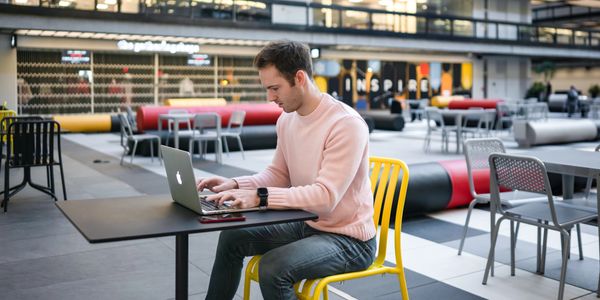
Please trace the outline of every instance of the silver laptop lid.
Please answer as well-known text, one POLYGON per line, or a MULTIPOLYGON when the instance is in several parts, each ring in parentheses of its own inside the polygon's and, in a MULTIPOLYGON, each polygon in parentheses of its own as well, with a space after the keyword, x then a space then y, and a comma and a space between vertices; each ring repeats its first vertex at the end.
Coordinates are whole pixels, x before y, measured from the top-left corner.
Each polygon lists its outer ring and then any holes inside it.
POLYGON ((191 157, 188 152, 173 148, 161 145, 161 149, 168 181, 170 192, 174 201, 200 214, 203 214, 196 186, 196 180, 194 175, 191 157))

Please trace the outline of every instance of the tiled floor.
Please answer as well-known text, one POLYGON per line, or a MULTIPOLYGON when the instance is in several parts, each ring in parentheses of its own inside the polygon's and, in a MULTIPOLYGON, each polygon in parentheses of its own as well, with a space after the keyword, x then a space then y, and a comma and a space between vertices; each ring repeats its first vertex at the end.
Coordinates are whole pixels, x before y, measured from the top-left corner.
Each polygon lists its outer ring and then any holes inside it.
MULTIPOLYGON (((49 198, 28 187, 11 199, 8 214, 0 214, 0 299, 171 299, 174 295, 174 276, 175 268, 174 237, 90 245, 56 208, 49 198)), ((536 228, 523 226, 520 232, 517 250, 517 273, 515 277, 509 276, 508 225, 501 229, 497 253, 496 274, 485 286, 481 284, 489 242, 489 212, 483 207, 474 211, 463 256, 456 255, 466 209, 445 211, 405 220, 402 235, 403 257, 411 299, 552 299, 556 297, 560 264, 558 235, 550 235, 547 267, 545 276, 534 274, 536 228)), ((140 195, 168 194, 168 189, 162 164, 144 157, 136 157, 133 165, 120 166, 119 136, 115 134, 72 134, 63 136, 63 152, 69 201, 84 201, 88 199, 140 195)), ((432 153, 423 153, 422 148, 425 126, 421 123, 409 123, 403 132, 376 131, 371 134, 371 155, 397 157, 409 163, 462 158, 460 154, 446 154, 439 152, 439 140, 432 143, 432 153)), ((567 279, 566 299, 593 299, 599 272, 598 236, 596 227, 583 226, 584 261, 577 260, 577 243, 573 244, 567 279)), ((190 299, 203 299, 211 269, 218 233, 196 234, 190 237, 190 299)), ((219 166, 208 160, 195 160, 194 165, 197 177, 213 175, 232 176, 258 172, 270 162, 273 150, 247 151, 245 160, 236 152, 224 157, 225 166, 219 166)), ((332 285, 331 299, 400 299, 397 279, 392 276, 377 277, 332 285)), ((570 147, 592 150, 596 143, 579 143, 566 146, 549 146, 545 148, 570 147)), ((502 138, 510 152, 517 152, 516 144, 505 133, 502 138)), ((259 290, 254 284, 251 299, 261 299, 259 290)), ((44 174, 39 169, 34 174, 37 181, 45 180, 44 174)), ((21 178, 20 172, 13 172, 10 179, 15 182, 21 178)), ((395 258, 391 254, 387 260, 389 264, 395 264, 395 258)), ((242 291, 238 288, 237 297, 241 299, 242 291)))

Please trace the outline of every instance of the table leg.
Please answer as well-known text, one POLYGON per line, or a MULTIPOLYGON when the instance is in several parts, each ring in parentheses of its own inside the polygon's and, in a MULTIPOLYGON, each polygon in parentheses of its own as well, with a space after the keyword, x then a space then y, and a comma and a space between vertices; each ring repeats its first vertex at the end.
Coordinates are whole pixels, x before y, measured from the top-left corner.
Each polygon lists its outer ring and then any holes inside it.
POLYGON ((574 181, 575 179, 573 175, 562 174, 562 183, 563 199, 571 199, 573 198, 574 190, 574 181))
POLYGON ((177 234, 176 237, 176 300, 188 299, 188 238, 188 234, 177 234))

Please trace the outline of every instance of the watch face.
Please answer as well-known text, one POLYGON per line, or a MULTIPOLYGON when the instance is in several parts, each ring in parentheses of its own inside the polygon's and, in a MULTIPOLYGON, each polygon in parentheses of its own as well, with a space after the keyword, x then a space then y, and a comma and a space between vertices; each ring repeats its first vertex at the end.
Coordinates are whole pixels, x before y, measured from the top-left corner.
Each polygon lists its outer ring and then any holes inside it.
POLYGON ((263 187, 259 188, 258 187, 257 192, 258 196, 268 196, 268 189, 263 187))

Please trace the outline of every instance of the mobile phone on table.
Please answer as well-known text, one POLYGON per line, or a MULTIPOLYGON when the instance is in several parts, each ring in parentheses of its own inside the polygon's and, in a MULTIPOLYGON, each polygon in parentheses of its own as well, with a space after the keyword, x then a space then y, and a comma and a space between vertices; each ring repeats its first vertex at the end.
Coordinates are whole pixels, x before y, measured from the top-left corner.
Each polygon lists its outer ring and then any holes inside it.
POLYGON ((230 213, 228 214, 209 215, 200 217, 199 222, 204 224, 209 223, 230 222, 240 221, 244 221, 246 217, 239 213, 230 213))

